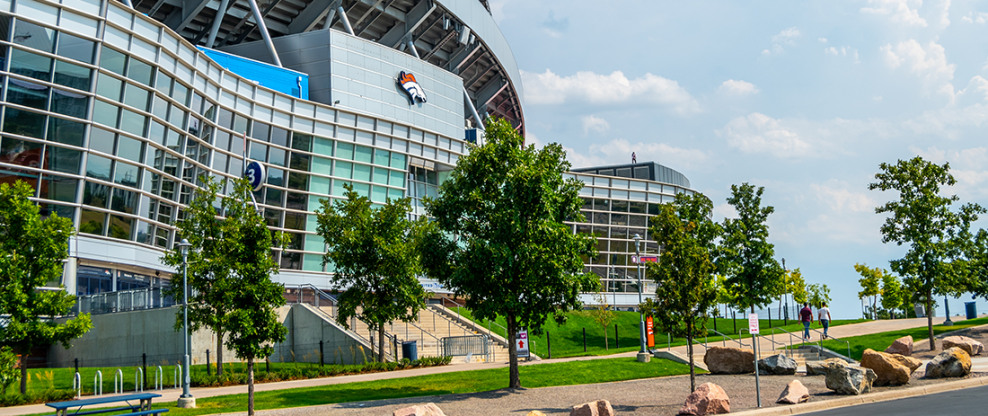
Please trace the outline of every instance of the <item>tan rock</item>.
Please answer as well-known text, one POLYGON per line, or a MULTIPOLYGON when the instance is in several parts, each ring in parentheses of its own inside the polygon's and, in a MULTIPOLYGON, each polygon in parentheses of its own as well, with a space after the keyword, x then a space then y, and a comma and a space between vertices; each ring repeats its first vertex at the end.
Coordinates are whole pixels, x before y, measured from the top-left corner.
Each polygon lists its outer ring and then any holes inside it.
POLYGON ((958 347, 954 347, 940 353, 929 362, 926 367, 926 378, 962 377, 970 373, 972 364, 969 354, 964 350, 958 347))
POLYGON ((826 375, 830 368, 836 366, 846 366, 846 362, 837 358, 832 358, 821 361, 810 361, 806 362, 806 373, 808 376, 817 375, 826 375))
POLYGON ((776 403, 796 404, 808 401, 810 397, 808 389, 798 380, 792 380, 785 388, 776 403))
POLYGON ((598 400, 597 401, 586 403, 573 407, 569 416, 613 416, 616 414, 608 400, 598 400))
POLYGON ((901 364, 909 368, 911 373, 916 371, 922 365, 922 361, 916 358, 901 355, 897 354, 890 354, 891 358, 897 360, 901 364))
POLYGON ((961 348, 971 356, 979 355, 984 349, 984 345, 980 342, 968 337, 960 336, 947 336, 942 341, 942 349, 945 350, 955 347, 961 348))
POLYGON ((902 364, 890 354, 882 352, 878 352, 871 349, 866 349, 863 353, 860 366, 872 369, 876 374, 877 378, 874 382, 875 386, 896 385, 908 384, 912 371, 908 367, 902 364))
POLYGON ((704 363, 710 372, 716 374, 732 374, 751 373, 755 371, 754 366, 754 355, 752 351, 738 348, 728 347, 718 347, 714 346, 709 348, 704 356, 704 363))
POLYGON ((725 391, 719 385, 708 382, 701 385, 689 396, 678 414, 681 415, 694 415, 699 416, 713 414, 719 414, 730 413, 730 400, 725 391))
POLYGON ((445 416, 445 414, 438 406, 433 403, 429 403, 424 405, 416 405, 396 410, 393 412, 393 416, 445 416))
POLYGON ((532 410, 534 411, 530 411, 526 416, 546 416, 543 412, 536 410, 532 410))
POLYGON ((913 339, 911 335, 909 335, 895 340, 892 345, 888 347, 885 351, 886 353, 895 354, 899 354, 905 356, 911 356, 913 348, 913 339))
POLYGON ((831 366, 827 372, 825 382, 827 388, 833 390, 836 394, 851 395, 857 395, 866 393, 871 391, 873 383, 878 377, 872 369, 851 367, 842 364, 831 366))

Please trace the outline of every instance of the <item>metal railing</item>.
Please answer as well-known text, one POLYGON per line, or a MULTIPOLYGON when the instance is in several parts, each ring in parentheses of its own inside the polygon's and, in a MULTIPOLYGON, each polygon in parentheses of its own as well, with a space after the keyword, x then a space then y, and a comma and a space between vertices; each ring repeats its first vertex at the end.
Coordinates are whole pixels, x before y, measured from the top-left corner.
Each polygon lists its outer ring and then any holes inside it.
POLYGON ((470 357, 476 355, 483 355, 488 363, 491 361, 490 353, 491 353, 489 338, 487 335, 473 335, 471 336, 447 337, 442 338, 442 350, 443 356, 465 356, 470 357))
MULTIPOLYGON (((778 342, 774 340, 774 330, 771 335, 762 335, 757 339, 759 343, 762 340, 769 341, 773 345, 781 345, 783 349, 783 353, 790 357, 792 356, 791 352, 785 348, 786 344, 783 342, 778 342)), ((747 328, 743 328, 739 330, 739 337, 742 332, 748 332, 751 337, 750 330, 747 328)), ((752 345, 757 341, 752 336, 752 345)), ((759 353, 764 351, 759 347, 759 353)), ((768 329, 773 329, 772 327, 768 329)), ((772 349, 775 350, 775 348, 772 349)))
POLYGON ((288 285, 284 285, 285 289, 284 297, 288 303, 304 303, 309 304, 323 311, 322 307, 329 307, 331 311, 327 313, 331 318, 336 319, 338 311, 338 299, 334 296, 326 292, 311 284, 288 285))
POLYGON ((793 333, 780 328, 771 328, 773 340, 774 340, 775 331, 777 330, 789 335, 788 341, 790 342, 787 347, 784 342, 781 344, 789 350, 792 350, 794 345, 798 343, 804 345, 808 343, 815 344, 819 349, 821 346, 819 341, 815 342, 807 342, 801 335, 797 335, 793 333), (798 340, 798 342, 794 343, 793 340, 794 338, 798 340))
MULTIPOLYGON (((738 343, 741 348, 747 346, 741 341, 740 336, 737 340, 727 335, 715 330, 707 329, 707 333, 712 332, 722 337, 722 344, 726 347, 727 340, 738 343)), ((706 333, 704 336, 704 342, 700 344, 703 345, 705 349, 709 349, 708 342, 708 336, 706 333)))
MULTIPOLYGON (((811 331, 818 333, 822 339, 832 340, 841 342, 845 342, 847 351, 847 359, 853 359, 851 356, 851 352, 850 345, 849 341, 843 340, 835 337, 829 336, 831 335, 824 336, 822 332, 816 329, 811 328, 811 331)), ((821 343, 817 342, 818 347, 822 348, 821 343)))
MULTIPOLYGON (((460 312, 460 308, 465 308, 465 305, 459 303, 454 300, 444 296, 440 298, 441 302, 440 305, 449 313, 455 313, 458 324, 460 326, 466 331, 466 325, 462 322, 467 321, 474 323, 473 327, 479 330, 477 332, 482 333, 485 328, 482 324, 472 319, 465 318, 460 312), (446 305, 448 303, 452 304, 456 309, 446 305)), ((507 347, 507 339, 498 334, 494 334, 492 330, 492 326, 500 328, 507 337, 508 333, 507 328, 491 320, 487 320, 487 334, 493 342, 504 344, 502 346, 507 347), (498 338, 504 338, 504 342, 499 341, 498 338)), ((443 317, 446 319, 452 321, 451 319, 443 317)))
POLYGON ((75 314, 88 313, 96 315, 102 314, 169 307, 176 304, 172 298, 163 293, 163 288, 146 288, 133 290, 100 293, 98 294, 79 296, 76 301, 76 305, 72 310, 75 314))

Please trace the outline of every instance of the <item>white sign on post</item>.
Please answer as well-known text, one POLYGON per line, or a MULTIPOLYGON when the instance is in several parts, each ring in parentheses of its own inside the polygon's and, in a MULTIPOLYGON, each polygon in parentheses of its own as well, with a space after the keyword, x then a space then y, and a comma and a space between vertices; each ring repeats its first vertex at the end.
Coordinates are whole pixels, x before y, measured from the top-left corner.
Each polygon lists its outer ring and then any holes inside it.
POLYGON ((759 334, 759 320, 757 314, 749 314, 749 333, 753 335, 759 334))
POLYGON ((529 349, 529 342, 527 329, 520 329, 516 336, 516 340, 517 342, 516 347, 517 357, 529 357, 530 354, 529 349))

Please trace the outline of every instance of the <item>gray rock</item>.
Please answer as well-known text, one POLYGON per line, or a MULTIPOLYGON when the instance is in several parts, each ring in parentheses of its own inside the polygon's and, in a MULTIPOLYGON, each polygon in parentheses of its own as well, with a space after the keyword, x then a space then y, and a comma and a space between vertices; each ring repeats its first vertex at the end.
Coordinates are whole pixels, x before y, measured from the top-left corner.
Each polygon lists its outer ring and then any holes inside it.
POLYGON ((826 387, 838 394, 849 395, 858 395, 870 392, 872 388, 873 382, 877 379, 877 375, 873 370, 866 368, 861 368, 849 367, 842 363, 832 365, 827 369, 826 380, 826 387))
POLYGON ((830 368, 835 365, 846 365, 846 361, 836 358, 832 358, 821 361, 806 361, 806 372, 807 376, 820 375, 826 375, 830 368))
POLYGON ((972 363, 969 354, 964 350, 958 347, 954 347, 940 353, 929 362, 926 367, 926 378, 961 377, 965 376, 971 372, 972 363))
POLYGON ((768 375, 795 375, 798 365, 795 360, 783 354, 778 354, 778 355, 767 357, 758 361, 759 374, 768 375))

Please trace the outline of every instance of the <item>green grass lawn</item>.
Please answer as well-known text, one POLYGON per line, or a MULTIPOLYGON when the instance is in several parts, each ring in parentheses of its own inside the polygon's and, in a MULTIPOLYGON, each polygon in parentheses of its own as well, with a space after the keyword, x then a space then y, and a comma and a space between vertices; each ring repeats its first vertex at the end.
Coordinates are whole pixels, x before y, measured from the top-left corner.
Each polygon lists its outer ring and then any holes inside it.
MULTIPOLYGON (((639 350, 639 314, 635 312, 616 312, 617 318, 607 329, 609 349, 605 349, 604 330, 589 317, 575 312, 569 312, 566 324, 558 325, 551 318, 544 327, 546 333, 538 336, 530 334, 532 352, 544 358, 548 357, 547 342, 551 342, 551 358, 559 358, 577 356, 599 356, 639 350), (584 352, 583 335, 584 327, 586 331, 586 352, 584 352), (615 343, 615 324, 618 329, 619 342, 615 343)), ((739 315, 736 324, 732 319, 726 318, 711 319, 708 323, 708 329, 713 330, 716 322, 716 330, 737 340, 739 331, 744 330, 742 338, 747 338, 747 320, 739 315)), ((674 346, 685 345, 685 338, 669 338, 657 328, 654 335, 656 348, 663 348, 669 345, 674 346)), ((802 325, 797 321, 789 320, 789 325, 783 325, 783 321, 772 319, 771 327, 783 329, 795 333, 802 330, 802 325)), ((507 336, 505 330, 484 320, 477 323, 503 337, 507 336)), ((863 322, 865 320, 834 320, 832 326, 863 322)), ((723 338, 710 330, 707 341, 720 343, 723 338)), ((769 320, 760 320, 760 327, 763 334, 768 333, 769 320)), ((467 318, 474 319, 468 309, 459 307, 459 312, 467 318)), ((495 321, 502 326, 507 326, 504 318, 500 317, 495 321)))
MULTIPOLYGON (((883 351, 898 338, 910 335, 916 340, 928 339, 928 326, 924 325, 920 327, 874 334, 843 338, 841 339, 850 343, 851 359, 860 360, 865 349, 869 348, 878 351, 883 351)), ((933 325, 934 334, 938 334, 981 325, 988 324, 988 317, 972 319, 956 322, 953 326, 933 325)), ((842 354, 846 354, 847 346, 845 342, 831 340, 820 343, 824 347, 842 354)))

